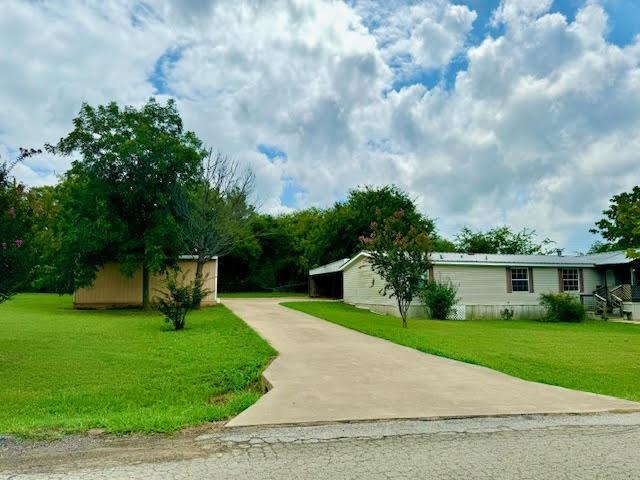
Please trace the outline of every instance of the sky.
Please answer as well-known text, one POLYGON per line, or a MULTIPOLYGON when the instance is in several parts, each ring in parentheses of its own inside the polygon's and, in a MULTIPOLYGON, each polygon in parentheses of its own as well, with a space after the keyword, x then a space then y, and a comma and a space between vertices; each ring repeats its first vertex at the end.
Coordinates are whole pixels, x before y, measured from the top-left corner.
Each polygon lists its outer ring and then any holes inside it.
MULTIPOLYGON (((256 201, 263 212, 278 213, 311 206, 328 207, 358 186, 394 183, 414 197, 422 213, 436 219, 441 235, 452 236, 464 226, 483 230, 504 224, 535 229, 541 237, 550 237, 568 252, 587 250, 596 238, 588 231, 607 206, 609 197, 640 183, 640 3, 635 0, 380 0, 250 0, 144 0, 1 0, 0 15, 0 156, 14 158, 18 147, 39 147, 68 133, 83 102, 140 105, 153 95, 162 101, 175 97, 186 126, 209 146, 238 160, 257 174, 256 201)), ((29 185, 53 184, 68 167, 71 159, 41 155, 16 166, 15 175, 29 185)))

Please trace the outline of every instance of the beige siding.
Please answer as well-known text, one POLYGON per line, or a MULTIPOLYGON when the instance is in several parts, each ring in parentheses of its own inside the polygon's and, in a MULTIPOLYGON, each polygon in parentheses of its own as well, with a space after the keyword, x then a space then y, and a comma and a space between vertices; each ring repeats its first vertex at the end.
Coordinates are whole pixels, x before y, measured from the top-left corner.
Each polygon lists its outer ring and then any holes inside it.
POLYGON ((395 305, 395 300, 384 296, 379 293, 384 284, 380 276, 373 272, 367 259, 363 257, 347 268, 343 273, 343 294, 345 303, 360 304, 368 304, 395 305))
MULTIPOLYGON (((519 317, 538 317, 542 312, 539 302, 540 293, 559 292, 558 267, 533 267, 534 292, 507 292, 506 266, 470 265, 434 265, 433 270, 436 279, 451 280, 458 288, 459 303, 467 306, 467 318, 497 317, 502 309, 509 305, 519 317)), ((344 301, 354 305, 365 306, 379 312, 397 314, 394 299, 384 297, 379 293, 383 280, 372 271, 366 258, 362 257, 344 271, 344 301)), ((583 268, 584 292, 591 293, 602 281, 598 272, 593 268, 583 268)), ((412 316, 424 315, 424 309, 417 300, 410 311, 412 316)))
MULTIPOLYGON (((354 305, 367 308, 373 311, 384 314, 399 315, 395 298, 384 297, 379 291, 384 286, 384 282, 381 277, 372 271, 369 261, 364 256, 343 271, 343 298, 345 302, 354 305)), ((409 313, 409 317, 425 317, 425 308, 420 305, 419 301, 415 301, 410 308, 409 313)))
POLYGON ((434 272, 435 278, 441 280, 450 280, 458 289, 459 303, 468 305, 473 304, 481 305, 504 304, 508 303, 520 305, 538 305, 538 297, 541 292, 558 291, 558 281, 557 268, 533 268, 534 288, 535 292, 507 292, 506 268, 498 266, 434 265, 434 272))
MULTIPOLYGON (((74 305, 79 308, 91 308, 129 306, 137 306, 142 304, 142 275, 141 270, 136 271, 132 277, 126 277, 120 270, 119 263, 108 263, 100 269, 92 286, 79 289, 74 293, 74 305)), ((211 291, 203 301, 204 305, 215 304, 217 297, 217 260, 212 260, 204 266, 205 288, 211 291)), ((178 264, 181 271, 185 273, 187 281, 193 281, 196 269, 196 262, 192 260, 181 260, 178 264)), ((162 290, 164 275, 152 275, 150 279, 150 294, 152 299, 158 296, 158 290, 162 290)))

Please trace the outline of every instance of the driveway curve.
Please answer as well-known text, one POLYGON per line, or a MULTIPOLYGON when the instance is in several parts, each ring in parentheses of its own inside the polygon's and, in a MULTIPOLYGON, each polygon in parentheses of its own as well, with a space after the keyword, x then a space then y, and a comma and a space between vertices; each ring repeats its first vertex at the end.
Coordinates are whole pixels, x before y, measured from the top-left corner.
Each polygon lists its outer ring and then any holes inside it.
POLYGON ((255 404, 228 422, 228 426, 241 426, 383 419, 454 417, 557 413, 592 413, 610 411, 640 411, 640 403, 526 381, 486 368, 428 354, 354 331, 279 305, 285 299, 227 299, 224 304, 251 326, 278 351, 279 355, 263 374, 273 388, 255 404))

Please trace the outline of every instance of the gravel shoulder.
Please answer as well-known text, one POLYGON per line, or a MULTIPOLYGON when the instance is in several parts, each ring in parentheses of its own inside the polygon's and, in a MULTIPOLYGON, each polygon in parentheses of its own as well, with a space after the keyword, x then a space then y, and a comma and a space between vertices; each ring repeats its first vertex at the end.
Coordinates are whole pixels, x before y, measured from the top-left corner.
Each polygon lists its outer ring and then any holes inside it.
POLYGON ((218 424, 184 431, 173 436, 71 436, 48 442, 34 442, 4 438, 0 443, 0 479, 20 478, 31 479, 71 478, 75 479, 162 478, 180 479, 193 478, 310 478, 487 478, 507 479, 518 478, 544 479, 567 478, 640 478, 640 456, 636 453, 640 440, 640 414, 617 414, 496 417, 492 418, 427 421, 403 420, 347 423, 307 426, 224 428, 218 424))

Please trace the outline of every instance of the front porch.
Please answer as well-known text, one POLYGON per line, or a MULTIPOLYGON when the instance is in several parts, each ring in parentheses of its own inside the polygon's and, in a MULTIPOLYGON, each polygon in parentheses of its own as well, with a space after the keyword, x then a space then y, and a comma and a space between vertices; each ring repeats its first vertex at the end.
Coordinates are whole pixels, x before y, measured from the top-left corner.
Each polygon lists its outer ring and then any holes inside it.
POLYGON ((621 318, 634 321, 640 321, 640 260, 633 260, 625 264, 601 265, 598 269, 603 283, 597 287, 593 293, 581 296, 581 300, 585 306, 604 318, 617 315, 621 318))

